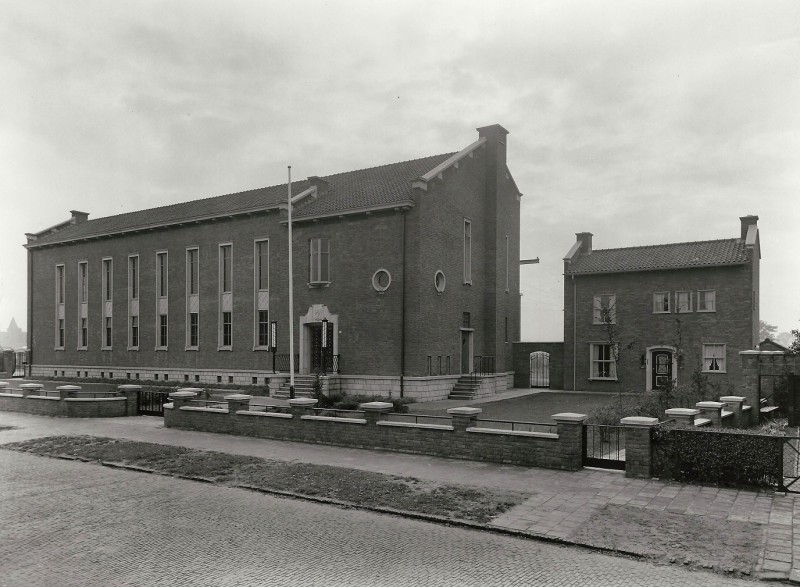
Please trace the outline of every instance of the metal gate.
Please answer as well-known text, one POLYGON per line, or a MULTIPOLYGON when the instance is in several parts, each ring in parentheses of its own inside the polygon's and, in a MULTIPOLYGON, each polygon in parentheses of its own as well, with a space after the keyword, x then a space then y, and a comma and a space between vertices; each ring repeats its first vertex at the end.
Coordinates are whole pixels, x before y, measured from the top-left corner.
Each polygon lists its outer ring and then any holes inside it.
POLYGON ((782 451, 782 474, 779 478, 779 486, 778 490, 791 493, 800 493, 800 461, 800 437, 784 437, 781 443, 782 451))
POLYGON ((169 402, 169 393, 174 390, 169 389, 167 390, 139 390, 137 403, 139 415, 148 415, 163 416, 164 412, 163 405, 169 402))
POLYGON ((549 387, 549 353, 541 351, 531 353, 529 358, 530 364, 530 387, 549 387))
POLYGON ((788 392, 787 397, 788 405, 785 410, 788 417, 788 425, 791 427, 800 426, 800 375, 790 374, 787 377, 788 392))
POLYGON ((621 470, 625 470, 624 426, 590 424, 583 424, 583 465, 601 468, 621 470))
POLYGON ((14 355, 15 363, 15 367, 11 377, 25 377, 28 361, 27 359, 28 355, 28 351, 15 351, 14 355))

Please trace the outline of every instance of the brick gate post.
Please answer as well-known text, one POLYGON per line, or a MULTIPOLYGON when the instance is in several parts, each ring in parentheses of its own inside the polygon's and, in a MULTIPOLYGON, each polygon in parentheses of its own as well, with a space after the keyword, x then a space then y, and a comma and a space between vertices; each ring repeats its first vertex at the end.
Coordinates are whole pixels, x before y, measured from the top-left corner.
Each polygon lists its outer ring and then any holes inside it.
POLYGON ((142 388, 142 385, 130 384, 118 385, 118 392, 120 396, 126 397, 126 416, 134 416, 138 415, 138 396, 142 388))
POLYGON ((373 426, 377 425, 377 422, 381 420, 383 415, 390 413, 393 407, 393 403, 385 402, 376 401, 372 402, 367 402, 358 405, 359 409, 364 411, 366 421, 368 426, 373 426))
POLYGON ((621 420, 621 424, 625 427, 625 467, 626 477, 639 478, 652 478, 652 441, 651 434, 652 428, 658 424, 658 418, 640 417, 626 417, 621 420))
POLYGON ((447 412, 451 417, 453 429, 455 433, 466 432, 467 428, 475 426, 475 421, 482 410, 481 408, 464 407, 448 408, 447 412))
POLYGON ((588 418, 586 414, 570 413, 561 413, 550 416, 556 422, 556 426, 558 438, 558 450, 560 454, 561 468, 572 471, 580 470, 583 465, 584 447, 583 443, 584 431, 584 423, 588 418))

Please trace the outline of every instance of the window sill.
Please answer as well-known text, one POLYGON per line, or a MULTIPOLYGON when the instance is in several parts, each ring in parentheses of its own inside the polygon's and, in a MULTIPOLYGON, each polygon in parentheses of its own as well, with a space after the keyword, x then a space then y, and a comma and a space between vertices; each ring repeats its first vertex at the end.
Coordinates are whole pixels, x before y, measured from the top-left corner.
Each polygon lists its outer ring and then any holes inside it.
POLYGON ((616 325, 616 321, 606 322, 600 322, 596 321, 591 324, 601 326, 608 325, 616 325))
POLYGON ((697 313, 716 313, 716 310, 697 310, 697 313))
POLYGON ((614 381, 614 382, 618 381, 618 378, 592 377, 588 378, 589 381, 614 381))
POLYGON ((200 347, 196 346, 186 346, 185 349, 185 351, 198 351, 200 347))
POLYGON ((155 346, 155 351, 168 351, 168 347, 164 346, 157 346, 156 348, 155 346))
POLYGON ((131 351, 138 351, 139 349, 139 347, 137 346, 130 346, 126 348, 128 349, 126 350, 131 351))
POLYGON ((707 374, 727 374, 727 370, 712 370, 708 371, 704 370, 700 373, 707 374))
POLYGON ((218 346, 217 350, 220 351, 232 351, 232 346, 218 346))
POLYGON ((319 288, 328 287, 332 284, 331 283, 330 281, 320 281, 316 282, 310 282, 306 285, 310 288, 319 288))
POLYGON ((88 347, 84 346, 82 347, 77 347, 76 351, 87 351, 88 349, 88 347))
POLYGON ((113 347, 109 346, 103 346, 102 348, 101 346, 101 351, 112 351, 113 349, 113 347))
POLYGON ((666 315, 673 313, 670 311, 653 311, 653 314, 668 314, 666 315))
POLYGON ((268 346, 261 345, 257 345, 253 347, 253 351, 270 351, 270 347, 268 346))
POLYGON ((55 349, 53 350, 58 351, 64 351, 65 349, 65 347, 57 347, 59 346, 53 348, 55 349))

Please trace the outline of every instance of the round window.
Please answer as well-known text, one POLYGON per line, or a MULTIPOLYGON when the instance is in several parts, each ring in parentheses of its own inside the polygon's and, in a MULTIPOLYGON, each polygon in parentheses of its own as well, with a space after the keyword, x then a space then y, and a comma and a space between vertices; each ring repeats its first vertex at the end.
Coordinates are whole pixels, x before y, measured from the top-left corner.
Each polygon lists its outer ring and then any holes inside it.
POLYGON ((378 292, 382 292, 386 291, 389 287, 391 283, 392 279, 390 273, 385 269, 381 268, 376 271, 373 276, 372 279, 373 288, 378 292))
POLYGON ((445 290, 446 282, 445 275, 441 270, 437 270, 434 277, 434 285, 437 292, 441 293, 445 290))

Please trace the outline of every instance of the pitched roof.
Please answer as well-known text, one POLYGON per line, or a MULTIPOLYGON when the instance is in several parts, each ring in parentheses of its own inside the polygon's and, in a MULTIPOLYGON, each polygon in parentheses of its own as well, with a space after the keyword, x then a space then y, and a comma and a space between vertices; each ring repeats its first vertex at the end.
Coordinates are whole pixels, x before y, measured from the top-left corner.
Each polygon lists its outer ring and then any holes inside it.
MULTIPOLYGON (((63 223, 40 233, 26 246, 35 247, 149 228, 264 210, 284 204, 287 196, 287 183, 229 194, 84 221, 61 227, 63 223)), ((298 219, 386 206, 412 201, 412 181, 449 158, 453 153, 439 155, 322 177, 328 184, 328 189, 315 200, 304 201, 294 208, 294 217, 298 219)), ((308 180, 292 182, 292 194, 298 194, 312 186, 308 180)))
POLYGON ((705 267, 743 264, 748 261, 748 254, 744 243, 740 238, 716 240, 600 250, 595 250, 588 254, 582 253, 568 265, 567 274, 611 273, 705 267))

